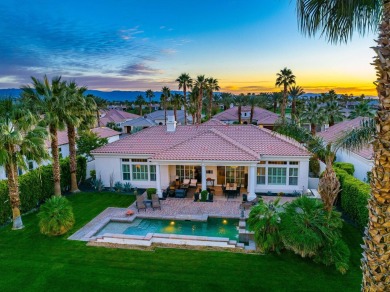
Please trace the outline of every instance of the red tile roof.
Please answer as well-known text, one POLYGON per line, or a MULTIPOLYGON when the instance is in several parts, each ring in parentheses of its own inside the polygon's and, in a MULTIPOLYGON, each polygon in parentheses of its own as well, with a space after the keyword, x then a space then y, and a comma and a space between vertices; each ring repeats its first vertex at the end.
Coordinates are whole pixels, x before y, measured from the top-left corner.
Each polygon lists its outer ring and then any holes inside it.
POLYGON ((302 145, 271 131, 251 125, 208 125, 203 124, 196 126, 177 126, 175 132, 167 132, 165 126, 157 126, 146 129, 120 140, 104 146, 93 151, 95 153, 147 154, 151 159, 164 160, 194 160, 192 159, 239 161, 256 161, 260 159, 260 155, 283 156, 310 156, 310 154, 302 145))
MULTIPOLYGON (((347 120, 334 125, 328 128, 328 129, 317 134, 318 136, 323 138, 324 141, 328 143, 336 141, 340 137, 345 134, 345 132, 352 129, 361 127, 362 122, 368 119, 363 117, 358 117, 351 120, 347 120)), ((352 151, 354 153, 364 158, 369 160, 373 159, 373 153, 374 155, 373 149, 371 145, 367 145, 360 150, 356 150, 352 151)))
POLYGON ((107 138, 119 135, 121 134, 120 132, 113 130, 107 127, 97 127, 99 128, 95 128, 91 129, 92 132, 96 134, 101 138, 107 138))
POLYGON ((108 122, 112 122, 117 123, 125 122, 127 120, 134 119, 140 117, 139 115, 134 114, 126 112, 121 110, 115 109, 109 109, 111 110, 104 111, 103 114, 104 116, 101 117, 99 121, 101 125, 106 126, 108 122))
MULTIPOLYGON (((253 119, 255 122, 256 120, 258 125, 272 125, 279 119, 279 115, 270 111, 267 110, 259 107, 255 107, 254 110, 253 119)), ((238 107, 233 107, 231 108, 226 110, 214 116, 213 118, 218 120, 225 121, 238 121, 238 107)), ((251 109, 252 108, 248 106, 244 106, 241 108, 241 112, 249 112, 250 114, 251 109)), ((249 117, 245 118, 249 120, 249 117)))
POLYGON ((215 125, 226 125, 225 123, 217 119, 213 118, 211 119, 210 120, 203 123, 202 124, 202 125, 206 125, 210 126, 215 125))

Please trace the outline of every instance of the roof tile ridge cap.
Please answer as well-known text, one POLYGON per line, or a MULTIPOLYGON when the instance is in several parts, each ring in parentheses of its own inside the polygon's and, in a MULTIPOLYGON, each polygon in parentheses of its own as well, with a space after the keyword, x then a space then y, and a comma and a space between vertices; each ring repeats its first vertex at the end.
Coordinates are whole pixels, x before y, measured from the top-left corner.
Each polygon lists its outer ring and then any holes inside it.
MULTIPOLYGON (((198 133, 173 145, 172 145, 169 147, 159 151, 153 154, 152 159, 164 152, 169 150, 182 144, 189 141, 191 139, 197 138, 198 137, 208 131, 208 129, 204 129, 206 130, 201 131, 198 133)), ((191 125, 187 125, 185 126, 189 126, 191 125)))
POLYGON ((263 128, 261 128, 255 127, 258 129, 279 139, 299 148, 302 150, 304 150, 309 153, 310 153, 306 148, 297 141, 292 138, 283 135, 274 131, 263 128))
POLYGON ((253 156, 257 159, 259 159, 259 154, 253 150, 246 146, 241 144, 237 141, 226 135, 218 130, 214 128, 210 128, 208 131, 212 132, 230 143, 244 151, 253 156))

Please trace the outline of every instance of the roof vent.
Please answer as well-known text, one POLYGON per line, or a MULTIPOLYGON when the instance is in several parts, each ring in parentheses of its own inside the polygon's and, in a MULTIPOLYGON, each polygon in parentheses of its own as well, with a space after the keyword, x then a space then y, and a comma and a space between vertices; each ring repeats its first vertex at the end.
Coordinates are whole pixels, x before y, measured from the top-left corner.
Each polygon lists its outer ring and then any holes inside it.
POLYGON ((175 121, 174 116, 169 116, 168 115, 166 124, 167 128, 167 132, 175 132, 176 128, 176 126, 177 122, 175 121))

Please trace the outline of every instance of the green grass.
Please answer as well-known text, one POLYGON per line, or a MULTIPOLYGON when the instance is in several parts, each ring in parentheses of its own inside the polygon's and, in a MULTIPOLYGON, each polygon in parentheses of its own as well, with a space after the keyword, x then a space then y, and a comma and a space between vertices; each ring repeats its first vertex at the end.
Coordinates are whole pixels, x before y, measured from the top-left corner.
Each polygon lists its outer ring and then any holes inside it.
POLYGON ((343 231, 351 251, 350 269, 346 275, 339 274, 334 268, 317 264, 289 253, 284 253, 280 256, 274 255, 263 256, 259 255, 222 252, 201 251, 160 248, 155 251, 146 251, 119 249, 111 249, 99 247, 88 247, 85 242, 73 241, 65 239, 93 218, 108 206, 126 207, 133 202, 134 197, 112 193, 82 193, 68 197, 72 203, 77 223, 70 232, 62 237, 50 238, 39 233, 37 214, 33 213, 23 217, 26 228, 18 231, 10 231, 10 226, 0 229, 0 291, 62 291, 66 290, 81 291, 123 291, 249 291, 360 291, 361 272, 359 267, 361 235, 356 229, 346 224, 343 231))

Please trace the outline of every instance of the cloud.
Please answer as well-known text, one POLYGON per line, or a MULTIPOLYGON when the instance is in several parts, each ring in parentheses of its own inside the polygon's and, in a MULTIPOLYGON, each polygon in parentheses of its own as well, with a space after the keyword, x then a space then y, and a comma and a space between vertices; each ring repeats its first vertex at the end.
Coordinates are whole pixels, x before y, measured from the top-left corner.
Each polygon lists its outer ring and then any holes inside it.
POLYGON ((167 48, 169 49, 162 49, 160 52, 166 55, 172 55, 177 53, 177 50, 172 48, 167 48))
POLYGON ((135 63, 137 64, 132 64, 127 66, 124 68, 119 72, 120 74, 129 75, 149 75, 160 74, 163 72, 162 71, 151 67, 146 65, 142 63, 135 63))

